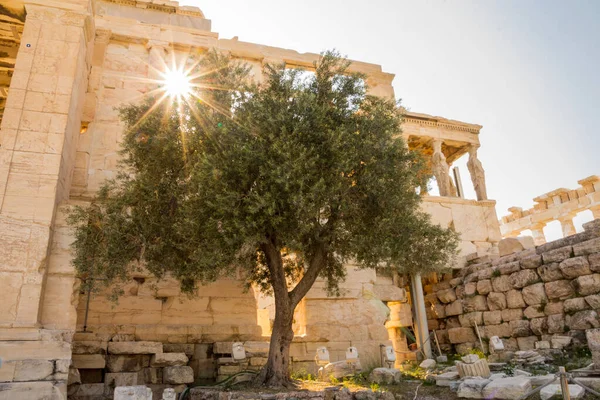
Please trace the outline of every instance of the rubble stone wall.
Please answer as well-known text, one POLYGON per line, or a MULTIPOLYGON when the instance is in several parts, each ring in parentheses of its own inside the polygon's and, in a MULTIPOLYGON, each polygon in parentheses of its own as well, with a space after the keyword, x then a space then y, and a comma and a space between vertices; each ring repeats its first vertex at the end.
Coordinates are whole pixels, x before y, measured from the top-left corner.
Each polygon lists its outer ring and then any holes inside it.
POLYGON ((475 326, 477 326, 485 345, 491 336, 502 337, 507 350, 532 350, 538 340, 551 341, 552 336, 571 336, 574 343, 585 343, 585 330, 600 327, 600 219, 584 224, 584 232, 539 246, 500 257, 488 256, 472 260, 468 266, 457 273, 454 278, 425 287, 427 311, 430 330, 436 329, 438 337, 446 349, 452 346, 459 354, 480 346, 475 326))

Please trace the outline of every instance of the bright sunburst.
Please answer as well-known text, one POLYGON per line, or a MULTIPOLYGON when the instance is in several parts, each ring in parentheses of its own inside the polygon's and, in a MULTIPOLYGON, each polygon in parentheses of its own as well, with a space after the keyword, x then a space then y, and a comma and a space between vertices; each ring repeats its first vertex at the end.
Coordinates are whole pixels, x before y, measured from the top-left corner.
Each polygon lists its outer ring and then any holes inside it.
POLYGON ((172 97, 186 97, 190 95, 192 88, 191 80, 187 73, 182 69, 169 69, 163 74, 164 80, 164 89, 167 94, 172 97))

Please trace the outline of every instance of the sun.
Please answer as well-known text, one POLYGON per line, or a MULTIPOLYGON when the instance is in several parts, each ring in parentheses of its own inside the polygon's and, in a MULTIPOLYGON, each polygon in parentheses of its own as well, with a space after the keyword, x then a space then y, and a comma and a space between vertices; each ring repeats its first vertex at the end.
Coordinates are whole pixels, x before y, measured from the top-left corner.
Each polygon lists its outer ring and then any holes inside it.
POLYGON ((169 69, 163 74, 164 82, 163 80, 164 88, 165 92, 172 97, 186 97, 191 94, 192 86, 191 81, 189 76, 183 70, 179 69, 169 69))

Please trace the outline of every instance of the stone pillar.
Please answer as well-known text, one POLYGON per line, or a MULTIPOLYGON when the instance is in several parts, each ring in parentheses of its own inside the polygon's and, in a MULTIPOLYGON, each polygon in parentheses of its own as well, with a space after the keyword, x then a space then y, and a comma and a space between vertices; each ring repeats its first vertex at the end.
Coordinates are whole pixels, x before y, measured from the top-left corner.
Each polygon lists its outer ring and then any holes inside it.
POLYGON ((545 235, 543 229, 545 226, 545 224, 538 223, 540 224, 535 224, 530 227, 531 233, 532 231, 532 236, 534 240, 534 244, 537 246, 541 245, 546 243, 546 240, 545 235))
POLYGON ((171 66, 166 58, 168 54, 169 42, 151 40, 147 43, 146 47, 149 53, 148 60, 148 78, 154 81, 158 84, 164 79, 163 74, 171 66))
MULTIPOLYGON (((34 388, 37 398, 58 398, 58 393, 66 394, 66 383, 71 355, 69 331, 50 331, 41 323, 42 301, 47 282, 48 258, 50 252, 57 205, 68 197, 81 123, 82 106, 87 82, 88 65, 94 30, 90 0, 55 1, 50 3, 45 0, 25 0, 27 15, 1 128, 2 146, 0 150, 0 279, 2 286, 0 293, 0 353, 3 359, 0 382, 14 382, 2 385, 9 398, 21 398, 20 392, 34 388), (25 380, 17 374, 30 372, 25 380), (20 380, 39 381, 34 383, 20 380)), ((67 299, 66 306, 71 306, 72 287, 63 294, 67 299)))
POLYGON ((568 215, 568 216, 559 217, 558 220, 560 221, 562 230, 563 236, 564 237, 570 236, 576 234, 576 230, 574 225, 573 222, 572 216, 568 215))
POLYGON ((432 353, 431 342, 429 339, 429 333, 422 283, 421 277, 419 273, 411 275, 411 284, 414 302, 414 306, 417 320, 416 324, 418 332, 418 340, 421 342, 420 347, 426 359, 432 358, 432 353))
POLYGON ((433 139, 433 153, 431 161, 432 163, 432 170, 437 182, 439 190, 440 196, 444 196, 448 197, 452 195, 452 190, 450 180, 449 171, 449 167, 446 161, 446 157, 444 155, 442 151, 442 141, 439 139, 433 139))
POLYGON ((488 199, 485 178, 485 172, 480 161, 477 156, 477 146, 471 145, 469 148, 469 159, 467 165, 476 194, 477 198, 479 201, 488 199))

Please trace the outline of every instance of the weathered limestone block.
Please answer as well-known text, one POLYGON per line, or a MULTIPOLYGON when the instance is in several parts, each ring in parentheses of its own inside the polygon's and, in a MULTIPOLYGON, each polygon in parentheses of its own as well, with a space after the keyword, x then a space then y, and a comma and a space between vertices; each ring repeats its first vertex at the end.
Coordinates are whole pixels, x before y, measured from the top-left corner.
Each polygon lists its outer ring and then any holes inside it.
POLYGON ((513 377, 497 379, 490 382, 483 390, 484 398, 495 399, 515 400, 518 399, 533 389, 529 378, 525 377, 519 376, 517 377, 513 377))
POLYGON ((591 295, 592 294, 596 294, 600 292, 600 274, 593 274, 591 275, 581 276, 572 281, 573 286, 578 295, 583 296, 591 295))
POLYGON ((150 355, 109 355, 107 358, 106 367, 109 372, 138 372, 144 368, 149 366, 150 360, 150 355))
POLYGON ((510 277, 506 275, 502 275, 497 277, 492 277, 491 281, 493 289, 496 292, 504 292, 508 291, 512 289, 512 285, 510 281, 510 277))
POLYGON ((538 305, 536 306, 530 306, 525 309, 523 315, 528 319, 538 318, 541 317, 545 316, 542 305, 538 305))
MULTIPOLYGON (((190 358, 194 355, 195 351, 195 346, 199 346, 192 343, 163 343, 163 353, 183 353, 190 358)), ((208 348, 208 343, 204 345, 208 348)))
POLYGON ((515 272, 520 270, 520 262, 518 261, 514 261, 509 263, 498 265, 497 269, 499 270, 502 275, 509 275, 515 272))
POLYGON ((600 253, 593 253, 595 254, 591 254, 588 256, 588 260, 590 267, 591 271, 596 272, 600 272, 600 253))
POLYGON ((523 288, 522 293, 524 301, 528 305, 537 305, 548 302, 548 299, 544 289, 544 283, 536 283, 538 284, 531 285, 523 288))
POLYGON ((480 377, 474 376, 473 378, 469 378, 462 381, 458 387, 457 396, 461 398, 483 399, 484 397, 482 393, 485 386, 491 382, 491 380, 480 377))
POLYGON ((487 297, 487 305, 490 311, 502 310, 507 308, 507 304, 505 293, 491 292, 487 297))
POLYGON ((455 291, 455 289, 445 289, 447 290, 442 290, 438 292, 437 291, 437 296, 440 301, 445 304, 451 303, 455 301, 457 299, 455 291))
POLYGON ((73 366, 78 369, 100 369, 105 368, 106 364, 106 357, 101 354, 74 354, 72 357, 73 366))
POLYGON ((548 332, 552 334, 555 333, 563 333, 564 331, 565 323, 565 319, 564 314, 556 314, 552 315, 549 315, 547 321, 548 328, 548 332))
POLYGON ((401 378, 401 374, 399 370, 391 368, 374 368, 369 377, 369 381, 374 382, 380 384, 392 384, 400 382, 401 378))
POLYGON ((463 313, 463 305, 461 300, 457 300, 445 306, 445 313, 447 317, 459 315, 463 313))
POLYGON ((572 337, 570 336, 554 335, 551 338, 551 342, 553 350, 554 349, 561 349, 570 345, 572 341, 572 337))
POLYGON ((457 381, 459 378, 459 373, 456 371, 449 371, 451 372, 447 372, 437 375, 435 375, 434 378, 436 381, 436 386, 442 386, 447 387, 451 386, 453 382, 457 381))
POLYGON ((166 388, 162 394, 162 400, 177 400, 177 392, 172 388, 166 388))
POLYGON ((498 310, 496 311, 489 311, 483 312, 483 321, 485 325, 496 325, 501 323, 502 321, 502 312, 498 310))
POLYGON ((72 343, 72 350, 73 354, 106 354, 106 350, 107 348, 108 342, 92 341, 76 341, 72 343))
POLYGON ((121 373, 106 373, 104 380, 107 390, 107 392, 111 392, 115 387, 122 386, 134 386, 144 384, 143 378, 143 374, 136 372, 129 372, 125 373, 123 372, 121 373))
POLYGON ((152 400, 152 390, 145 386, 122 386, 120 387, 116 387, 114 393, 114 400, 152 400))
POLYGON ((545 315, 562 314, 564 311, 564 303, 561 301, 554 301, 547 303, 544 310, 545 314, 545 315))
POLYGON ((585 297, 585 300, 589 306, 593 309, 600 309, 600 295, 598 294, 594 294, 596 295, 590 295, 585 297))
POLYGON ((504 295, 506 295, 507 307, 510 308, 522 308, 526 307, 521 291, 513 289, 514 290, 510 290, 504 295))
POLYGON ((110 342, 108 345, 108 354, 155 354, 163 352, 162 343, 158 342, 137 341, 135 342, 110 342))
POLYGON ((512 273, 510 276, 510 281, 512 285, 515 289, 520 289, 524 287, 535 283, 539 281, 539 277, 535 270, 531 269, 526 269, 516 272, 512 273))
POLYGON ((517 337, 517 341, 518 345, 520 351, 523 351, 534 350, 535 346, 535 343, 540 339, 536 336, 528 336, 526 337, 517 337))
POLYGON ((485 295, 486 295, 492 291, 491 279, 484 279, 486 280, 481 280, 477 282, 476 290, 478 294, 485 295))
POLYGON ((483 312, 479 311, 475 312, 473 312, 460 315, 459 316, 459 320, 462 327, 474 327, 476 323, 480 327, 483 323, 483 312))
POLYGON ((35 400, 42 399, 57 400, 65 398, 62 393, 61 384, 49 381, 43 382, 23 382, 1 383, 0 386, 0 400, 35 400))
POLYGON ((480 328, 481 335, 489 339, 494 336, 497 336, 501 338, 510 337, 512 334, 512 330, 510 327, 509 323, 501 323, 503 324, 491 325, 486 325, 480 328))
POLYGON ((552 263, 547 265, 543 265, 537 269, 538 274, 544 282, 549 282, 557 280, 564 279, 564 277, 560 268, 560 263, 552 263))
POLYGON ((527 320, 514 320, 509 322, 513 337, 523 337, 530 336, 531 334, 530 326, 530 322, 527 320))
POLYGON ((566 321, 566 325, 572 330, 583 330, 595 328, 600 328, 600 321, 597 312, 593 310, 585 310, 583 311, 579 311, 572 315, 567 315, 565 319, 566 321))
POLYGON ((13 380, 18 382, 21 381, 36 381, 51 379, 54 369, 53 361, 44 360, 21 360, 15 362, 14 376, 13 380))
POLYGON ((476 294, 477 294, 477 282, 470 282, 465 284, 465 295, 468 296, 472 296, 476 294))
POLYGON ((435 318, 441 319, 446 317, 445 306, 441 304, 435 304, 430 307, 431 312, 435 318))
MULTIPOLYGON (((535 350, 546 350, 551 348, 551 344, 550 341, 537 341, 535 344, 535 350)), ((552 374, 551 376, 553 376, 552 374)), ((546 383, 545 381, 544 383, 546 383)))
POLYGON ((586 298, 571 298, 573 299, 568 299, 564 301, 564 312, 567 314, 572 314, 575 312, 584 310, 589 309, 589 306, 585 299, 586 298))
POLYGON ((521 309, 506 309, 501 311, 502 315, 502 320, 506 322, 517 320, 521 320, 523 317, 523 310, 521 309))
POLYGON ((600 238, 596 238, 591 240, 586 241, 573 246, 573 249, 575 256, 587 255, 600 252, 600 238))
POLYGON ((461 343, 471 342, 475 342, 478 340, 474 331, 472 328, 462 327, 460 328, 453 328, 448 330, 449 339, 452 344, 461 343))
POLYGON ((572 246, 563 247, 543 253, 542 256, 544 264, 548 264, 557 262, 561 262, 568 258, 572 256, 573 252, 572 246))
POLYGON ((483 311, 487 311, 488 309, 487 304, 487 300, 486 296, 477 295, 463 299, 463 306, 464 312, 483 311))
MULTIPOLYGON (((477 360, 468 363, 464 362, 457 362, 456 365, 458 373, 462 377, 480 377, 487 378, 490 376, 490 372, 488 364, 486 359, 481 359, 477 358, 477 360)), ((475 354, 471 356, 476 356, 475 354)))
POLYGON ((541 255, 536 254, 531 256, 523 258, 520 260, 521 266, 521 268, 526 269, 536 269, 542 265, 542 259, 541 255))
POLYGON ((163 369, 163 382, 169 384, 183 384, 192 383, 194 380, 193 371, 191 367, 187 366, 170 366, 163 369))
POLYGON ((592 360, 594 364, 594 368, 597 370, 600 370, 600 329, 591 329, 586 331, 586 337, 588 346, 592 353, 592 360))
POLYGON ((567 259, 560 263, 559 267, 564 277, 568 279, 573 279, 579 276, 584 275, 588 275, 592 273, 587 257, 581 256, 567 259))
POLYGON ((542 317, 538 318, 535 318, 531 319, 530 323, 530 327, 533 333, 536 335, 540 336, 546 332, 548 328, 547 323, 547 317, 542 317))
POLYGON ((439 303, 439 300, 436 293, 429 293, 424 296, 425 304, 426 306, 430 306, 439 303))
POLYGON ((151 356, 150 367, 156 367, 179 366, 186 365, 189 360, 187 356, 183 353, 158 353, 151 356))
POLYGON ((142 372, 143 378, 143 383, 148 384, 158 384, 162 383, 162 368, 144 368, 142 372))
POLYGON ((79 370, 77 368, 71 367, 69 370, 67 382, 68 387, 69 386, 75 384, 81 384, 81 378, 79 370))
POLYGON ((523 251, 525 249, 523 245, 518 238, 503 238, 498 244, 499 254, 501 257, 515 253, 523 251))
POLYGON ((465 296, 465 286, 463 285, 459 285, 454 288, 457 299, 463 299, 465 296))

